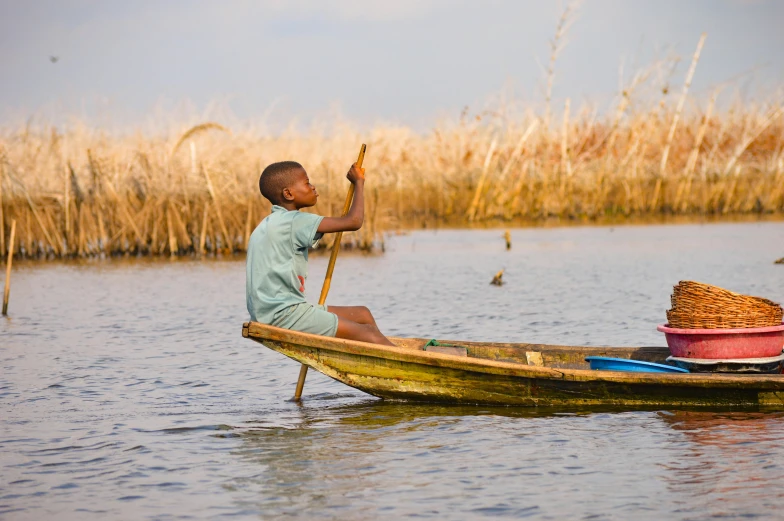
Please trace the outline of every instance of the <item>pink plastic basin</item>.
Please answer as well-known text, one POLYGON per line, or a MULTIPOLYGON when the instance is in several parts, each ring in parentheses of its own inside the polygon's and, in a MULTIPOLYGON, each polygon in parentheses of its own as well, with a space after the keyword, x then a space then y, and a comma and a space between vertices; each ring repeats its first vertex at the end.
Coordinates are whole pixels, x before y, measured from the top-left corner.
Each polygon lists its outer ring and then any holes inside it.
POLYGON ((784 348, 784 325, 760 328, 718 329, 687 329, 671 328, 664 324, 658 326, 657 330, 663 332, 672 355, 676 357, 712 359, 758 358, 779 356, 784 348))

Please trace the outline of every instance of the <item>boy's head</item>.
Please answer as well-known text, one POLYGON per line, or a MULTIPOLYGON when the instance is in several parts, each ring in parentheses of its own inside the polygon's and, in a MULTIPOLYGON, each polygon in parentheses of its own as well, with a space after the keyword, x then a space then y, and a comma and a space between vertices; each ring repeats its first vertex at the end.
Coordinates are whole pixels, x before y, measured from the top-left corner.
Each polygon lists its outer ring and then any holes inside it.
POLYGON ((261 194, 273 204, 281 206, 292 205, 296 208, 308 207, 316 204, 318 194, 315 188, 310 182, 305 170, 299 163, 292 161, 284 161, 271 164, 264 169, 259 180, 259 187, 261 194))

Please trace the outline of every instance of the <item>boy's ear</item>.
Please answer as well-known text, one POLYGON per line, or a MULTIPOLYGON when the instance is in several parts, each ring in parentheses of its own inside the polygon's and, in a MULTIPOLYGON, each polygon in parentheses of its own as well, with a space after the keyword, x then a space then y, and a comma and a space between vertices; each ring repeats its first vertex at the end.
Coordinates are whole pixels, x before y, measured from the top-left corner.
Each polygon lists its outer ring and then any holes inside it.
POLYGON ((282 194, 284 200, 287 201, 292 201, 294 198, 293 194, 292 194, 290 189, 287 187, 283 189, 282 194))

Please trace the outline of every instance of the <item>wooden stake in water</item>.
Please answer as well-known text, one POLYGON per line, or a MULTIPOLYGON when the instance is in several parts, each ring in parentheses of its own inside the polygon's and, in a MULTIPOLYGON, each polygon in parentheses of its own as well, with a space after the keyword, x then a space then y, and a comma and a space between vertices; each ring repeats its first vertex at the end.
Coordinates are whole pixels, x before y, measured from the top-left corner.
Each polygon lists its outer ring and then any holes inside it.
MULTIPOLYGON (((318 303, 322 306, 325 302, 330 288, 332 276, 340 247, 343 232, 336 232, 334 241, 330 257, 324 282, 318 303)), ((304 384, 308 369, 307 365, 303 364, 301 367, 295 392, 294 399, 296 401, 300 400, 304 386, 304 384)), ((354 194, 354 184, 350 185, 342 213, 342 216, 347 215, 350 209, 354 194)), ((356 164, 358 168, 362 168, 362 166, 366 150, 366 145, 362 144, 356 164)))
MULTIPOLYGON (((7 315, 8 304, 10 292, 10 278, 12 266, 12 261, 14 249, 15 234, 16 220, 12 220, 11 227, 7 260, 7 264, 5 281, 3 301, 2 314, 3 316, 7 315)), ((1 229, 0 233, 2 233, 1 229)))
POLYGON ((500 271, 495 274, 490 284, 494 285, 501 286, 505 283, 502 279, 503 274, 505 269, 501 269, 500 271))

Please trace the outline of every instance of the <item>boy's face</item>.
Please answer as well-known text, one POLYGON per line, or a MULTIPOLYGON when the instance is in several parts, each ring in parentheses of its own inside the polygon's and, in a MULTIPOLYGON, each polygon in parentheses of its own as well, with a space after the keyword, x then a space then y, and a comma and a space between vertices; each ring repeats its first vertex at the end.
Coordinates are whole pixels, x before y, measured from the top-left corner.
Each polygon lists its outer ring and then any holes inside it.
POLYGON ((303 168, 293 176, 294 180, 289 186, 285 188, 283 193, 284 197, 287 201, 292 203, 298 208, 314 206, 317 203, 318 193, 314 185, 311 184, 306 172, 303 168))

